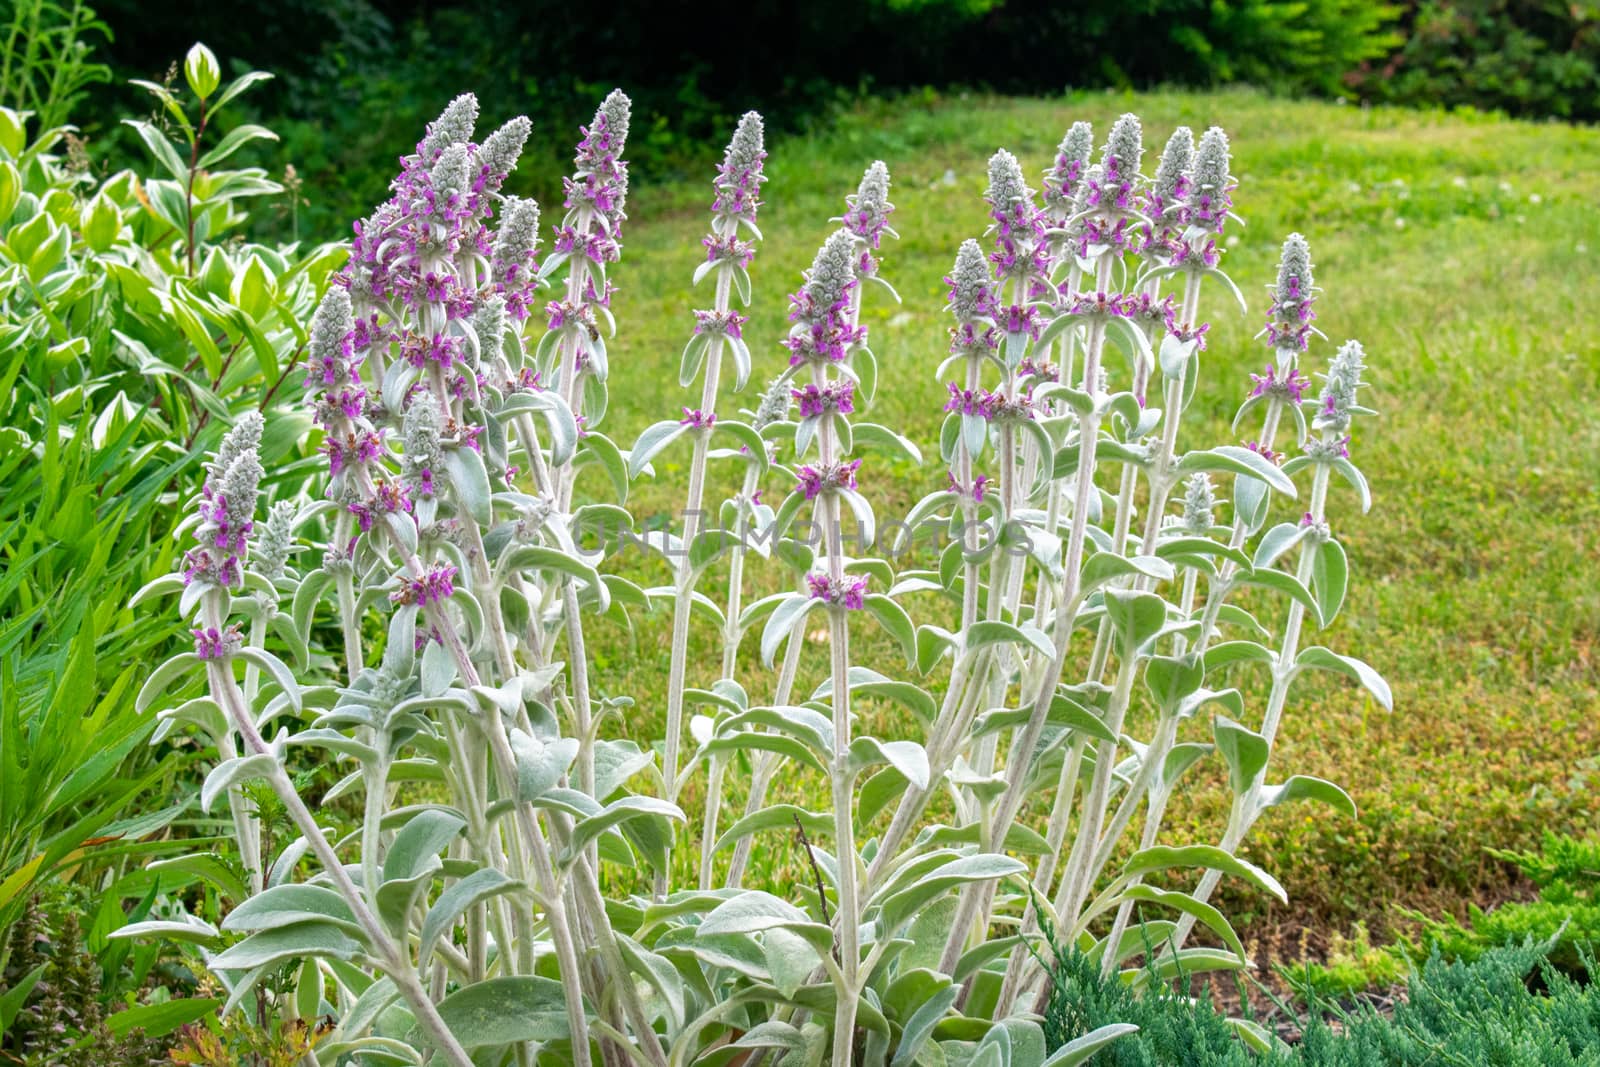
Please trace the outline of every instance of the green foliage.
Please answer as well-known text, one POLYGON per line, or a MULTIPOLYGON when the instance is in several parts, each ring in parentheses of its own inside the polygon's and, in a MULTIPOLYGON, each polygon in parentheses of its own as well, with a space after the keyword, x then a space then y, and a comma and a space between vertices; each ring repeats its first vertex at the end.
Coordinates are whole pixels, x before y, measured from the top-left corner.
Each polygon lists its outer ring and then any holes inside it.
MULTIPOLYGON (((703 173, 738 114, 756 107, 776 133, 820 130, 868 89, 880 94, 966 86, 1029 94, 1081 88, 1252 82, 1294 92, 1342 93, 1347 71, 1388 54, 1400 41, 1391 31, 1394 7, 1380 0, 1160 0, 1041 4, 1017 0, 833 0, 796 6, 705 4, 689 19, 674 5, 627 2, 579 18, 553 20, 545 8, 507 8, 488 18, 471 4, 285 3, 238 20, 224 8, 167 11, 133 0, 107 0, 100 6, 118 34, 108 53, 119 70, 148 72, 166 64, 172 41, 197 35, 282 76, 260 103, 265 122, 285 137, 278 158, 290 161, 313 189, 306 215, 322 234, 339 232, 383 197, 393 156, 460 90, 474 90, 486 101, 515 100, 538 119, 511 191, 554 204, 569 152, 564 133, 587 119, 594 100, 614 84, 628 91, 635 105, 629 157, 636 182, 675 179, 703 173), (769 63, 759 48, 732 47, 722 27, 734 27, 745 41, 783 41, 784 63, 769 63), (1038 61, 1041 40, 1050 41, 1050 63, 1038 61)), ((510 116, 486 113, 487 125, 510 116)))
POLYGON ((90 61, 92 37, 109 38, 111 30, 82 0, 8 0, 0 5, 0 26, 4 26, 4 49, 0 56, 0 105, 35 114, 47 129, 61 126, 78 113, 78 106, 92 86, 110 81, 111 71, 104 63, 90 61))
POLYGON ((1550 963, 1570 974, 1582 974, 1586 959, 1600 942, 1600 838, 1578 839, 1547 832, 1541 852, 1489 851, 1498 858, 1514 863, 1540 889, 1537 901, 1513 901, 1487 911, 1470 904, 1468 921, 1463 924, 1450 915, 1436 920, 1412 911, 1408 913, 1423 923, 1421 935, 1404 946, 1414 955, 1430 950, 1450 959, 1475 960, 1497 945, 1511 942, 1547 945, 1550 963))
POLYGON ((1501 1064, 1513 1067, 1600 1065, 1600 985, 1573 980, 1546 962, 1540 947, 1493 948, 1471 963, 1449 963, 1435 953, 1411 976, 1407 993, 1388 1017, 1367 1009, 1340 1017, 1337 1031, 1319 1018, 1311 1020, 1298 1047, 1278 1046, 1260 1054, 1239 1041, 1239 1024, 1222 1016, 1209 1001, 1162 992, 1140 997, 1121 984, 1100 982, 1092 964, 1075 955, 1060 960, 1058 985, 1046 1012, 1046 1034, 1052 1048, 1105 1021, 1133 1022, 1140 1030, 1110 1046, 1096 1062, 1115 1067, 1358 1067, 1435 1067, 1439 1064, 1501 1064))
MULTIPOLYGON (((0 963, 6 951, 3 935, 38 887, 67 872, 83 879, 123 861, 138 839, 163 829, 175 813, 155 813, 137 799, 160 782, 169 793, 186 760, 155 761, 143 745, 154 723, 132 709, 142 662, 161 658, 183 631, 179 625, 136 618, 127 605, 135 589, 175 566, 173 491, 187 499, 192 460, 240 410, 281 406, 299 390, 290 381, 305 338, 301 325, 338 253, 250 244, 241 238, 248 198, 277 190, 256 171, 221 167, 237 146, 262 134, 241 128, 205 139, 206 121, 191 122, 171 87, 153 86, 171 129, 185 132, 192 147, 180 156, 154 123, 142 129, 164 177, 147 180, 130 170, 96 181, 85 159, 57 155, 65 130, 31 127, 25 114, 0 108, 0 478, 8 489, 0 497, 0 710, 0 963)), ((272 448, 282 457, 306 422, 287 413, 272 448)), ((252 79, 247 75, 213 97, 211 116, 252 79)), ((194 78, 205 78, 204 55, 196 54, 194 78)))
POLYGON ((1415 105, 1468 106, 1526 116, 1543 116, 1590 121, 1600 118, 1600 8, 1591 2, 1567 3, 1558 0, 1411 0, 1406 14, 1404 43, 1391 57, 1354 78, 1366 99, 1415 105))
POLYGON ((1326 960, 1323 964, 1307 961, 1298 965, 1280 967, 1280 974, 1301 999, 1311 1002, 1338 1001, 1359 992, 1387 989, 1403 981, 1411 969, 1411 961, 1388 946, 1373 946, 1366 924, 1358 922, 1351 937, 1336 935, 1331 938, 1326 960))
POLYGON ((89 951, 79 915, 80 901, 60 901, 49 915, 34 900, 10 933, 9 958, 0 977, 0 1056, 7 1063, 47 1064, 51 1067, 93 1067, 108 1063, 131 1064, 160 1062, 170 1043, 157 1035, 147 1036, 142 1027, 124 1025, 130 1016, 113 1012, 104 997, 101 962, 89 951))

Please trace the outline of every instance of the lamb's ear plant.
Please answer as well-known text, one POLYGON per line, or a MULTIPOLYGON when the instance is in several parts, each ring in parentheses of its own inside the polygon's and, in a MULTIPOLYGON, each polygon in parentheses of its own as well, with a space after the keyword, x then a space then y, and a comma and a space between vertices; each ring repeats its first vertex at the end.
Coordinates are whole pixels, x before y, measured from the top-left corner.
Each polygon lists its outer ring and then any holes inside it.
POLYGON ((1350 803, 1336 785, 1298 776, 1270 786, 1265 773, 1291 681, 1305 668, 1349 673, 1387 703, 1387 688, 1367 665, 1300 641, 1306 621, 1326 627, 1342 603, 1348 566, 1324 514, 1331 474, 1366 489, 1346 450, 1363 357, 1353 342, 1332 362, 1321 401, 1303 397, 1313 289, 1305 243, 1290 238, 1267 332, 1275 359, 1246 408, 1266 415, 1253 446, 1179 449, 1181 413, 1192 395, 1209 327, 1195 322, 1202 282, 1224 285, 1217 237, 1232 215, 1226 137, 1177 132, 1147 182, 1138 120, 1124 115, 1091 166, 1091 130, 1073 126, 1045 177, 1042 207, 1007 151, 989 160, 990 245, 964 241, 946 283, 953 328, 938 473, 898 539, 886 533, 860 483, 879 455, 922 461, 903 436, 860 418, 881 384, 860 309, 879 272, 891 214, 888 167, 872 163, 793 295, 782 368, 743 421, 725 414, 722 385, 744 389, 759 358, 744 334, 764 156, 759 117, 742 118, 718 172, 700 280, 714 285, 681 356, 680 383, 699 392, 621 450, 605 435, 612 284, 626 208, 628 99, 616 92, 584 131, 549 254, 538 257, 538 207, 500 192, 529 128, 518 118, 475 144, 476 100, 456 99, 404 160, 390 199, 357 227, 349 263, 309 324, 307 394, 329 470, 315 501, 285 492, 256 534, 262 420, 241 417, 210 464, 184 569, 147 591, 176 593, 196 647, 158 667, 138 699, 146 709, 198 673, 207 695, 162 710, 163 730, 190 724, 217 749, 201 800, 230 811, 252 892, 217 930, 184 921, 235 1004, 288 961, 301 961, 292 1001, 338 1017, 327 1055, 376 1062, 643 1064, 665 1067, 775 1053, 784 1062, 903 1065, 957 1059, 1020 1067, 1078 1064, 1130 1028, 1111 1023, 1047 1054, 1036 1014, 1054 988, 1039 943, 1051 931, 1130 984, 1249 962, 1227 919, 1206 900, 1225 873, 1282 894, 1237 848, 1263 809, 1295 799, 1350 803), (596 691, 589 676, 591 630, 672 601, 668 692, 638 695, 665 708, 666 736, 640 746, 610 722, 632 702, 596 691), (1162 816, 1186 769, 1216 751, 1237 797, 1221 844, 1165 843, 1162 816), (682 533, 645 539, 625 507, 631 482, 680 439, 692 446, 682 533), (753 847, 798 830, 807 855, 805 884, 746 886, 753 847), (649 590, 608 572, 594 530, 665 556, 671 584, 649 590), (1256 731, 1239 688, 1214 688, 1234 663, 1266 663, 1273 685, 1256 731), (248 782, 266 782, 300 836, 267 849, 248 782), (349 772, 313 805, 290 773, 304 759, 340 765, 349 772), (904 655, 904 677, 858 659, 866 619, 904 655), (1278 636, 1231 599, 1246 589, 1289 598, 1278 636), (1274 496, 1295 496, 1294 473, 1312 471, 1305 518, 1268 527, 1274 496), (712 460, 734 463, 740 488, 711 515, 705 500, 712 460), (747 566, 777 563, 781 592, 744 604, 747 566), (915 718, 914 737, 883 737, 872 709, 887 700, 915 718), (688 654, 697 615, 711 622, 721 653, 702 668, 688 654), (816 807, 768 800, 780 771, 810 788, 816 807), (1287 412, 1306 453, 1280 467, 1273 445, 1287 412), (932 526, 947 536, 934 559, 898 569, 932 526), (1219 526, 1213 478, 1233 478, 1231 526, 1219 526), (329 834, 330 804, 357 809, 359 830, 329 834), (1204 872, 1194 893, 1144 885, 1186 871, 1204 872), (699 589, 721 558, 729 559, 725 597, 699 589), (677 805, 702 773, 706 800, 693 819, 677 805), (805 650, 824 643, 827 668, 807 680, 805 650), (1184 948, 1197 921, 1225 947, 1184 948), (781 477, 786 495, 769 506, 760 492, 781 477))

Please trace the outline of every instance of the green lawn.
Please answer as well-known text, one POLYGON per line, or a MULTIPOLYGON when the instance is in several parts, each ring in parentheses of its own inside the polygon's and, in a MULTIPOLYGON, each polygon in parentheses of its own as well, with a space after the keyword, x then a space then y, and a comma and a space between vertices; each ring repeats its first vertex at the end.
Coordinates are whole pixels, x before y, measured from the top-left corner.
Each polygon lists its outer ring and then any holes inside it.
MULTIPOLYGON (((1186 445, 1222 444, 1234 409, 1266 354, 1255 342, 1282 237, 1297 229, 1310 239, 1322 288, 1319 324, 1335 342, 1358 337, 1368 349, 1377 419, 1360 423, 1354 449, 1374 488, 1374 511, 1361 517, 1345 494, 1336 525, 1351 554, 1354 586, 1344 614, 1318 641, 1373 662, 1394 685, 1396 711, 1390 717, 1345 684, 1308 682, 1296 692, 1275 765, 1343 782, 1361 807, 1355 822, 1316 808, 1286 807, 1265 817, 1247 851, 1283 881, 1292 899, 1287 913, 1241 892, 1227 904, 1262 946, 1294 948, 1303 921, 1313 942, 1361 917, 1383 929, 1396 902, 1438 912, 1514 891, 1484 847, 1528 845, 1543 828, 1586 829, 1600 808, 1589 780, 1600 774, 1596 636, 1600 629, 1600 416, 1600 350, 1596 334, 1600 130, 1276 100, 1255 92, 1167 93, 1028 100, 967 96, 864 105, 822 134, 773 144, 750 338, 761 376, 780 368, 786 298, 868 163, 881 157, 891 167, 900 241, 889 244, 883 271, 905 298, 900 308, 873 294, 866 315, 884 382, 873 418, 911 435, 935 458, 922 468, 862 470, 882 521, 945 480, 934 446, 944 389, 933 374, 945 347, 942 281, 960 241, 985 229, 986 158, 997 146, 1012 149, 1035 180, 1071 121, 1092 119, 1100 139, 1117 113, 1133 110, 1145 120, 1148 170, 1173 126, 1222 124, 1233 138, 1238 211, 1246 219, 1223 263, 1252 303, 1247 317, 1213 284, 1202 301, 1212 337, 1186 445)), ((620 335, 612 350, 613 398, 604 428, 625 447, 642 428, 690 401, 676 385, 677 356, 707 292, 688 288, 706 221, 708 184, 637 189, 616 280, 620 335)), ((597 629, 590 641, 601 689, 635 696, 641 721, 619 727, 637 737, 657 736, 668 657, 666 612, 640 622, 635 645, 619 630, 597 629)), ((1228 797, 1214 766, 1204 787, 1181 797, 1171 821, 1178 836, 1210 841, 1220 829, 1228 797)), ((665 514, 681 500, 685 472, 679 456, 638 499, 665 514)), ((781 892, 802 855, 776 834, 759 846, 781 892)), ((709 634, 691 661, 691 683, 709 683, 716 668, 709 634)), ((1321 370, 1333 346, 1314 347, 1307 368, 1321 370)), ((769 684, 758 671, 746 681, 760 695, 769 684)), ((788 788, 798 796, 818 788, 801 780, 788 788)))

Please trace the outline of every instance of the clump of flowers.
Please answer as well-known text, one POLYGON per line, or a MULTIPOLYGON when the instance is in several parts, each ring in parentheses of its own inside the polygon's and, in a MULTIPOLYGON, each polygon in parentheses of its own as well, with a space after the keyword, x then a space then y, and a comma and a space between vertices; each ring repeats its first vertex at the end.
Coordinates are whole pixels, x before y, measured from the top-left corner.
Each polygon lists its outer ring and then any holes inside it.
MULTIPOLYGON (((356 227, 351 259, 309 322, 305 403, 328 468, 310 492, 260 467, 261 418, 242 415, 207 468, 183 566, 139 595, 174 594, 194 644, 155 669, 137 704, 200 731, 217 757, 201 791, 204 808, 227 805, 249 888, 219 931, 185 920, 235 1000, 328 1006, 341 1056, 472 1063, 689 1064, 737 1047, 807 1049, 837 1066, 969 1059, 989 1046, 1043 1049, 1037 1018, 1054 985, 1038 953, 1046 920, 1110 979, 1246 964, 1243 942, 1208 900, 1224 873, 1281 897, 1277 882, 1241 857, 1245 836, 1266 809, 1301 800, 1353 808, 1334 784, 1280 773, 1273 747, 1291 686, 1306 670, 1334 671, 1391 700, 1376 671, 1306 639, 1338 618, 1351 568, 1329 510, 1335 476, 1370 500, 1349 448, 1367 359, 1355 341, 1340 348, 1311 396, 1314 282, 1304 239, 1286 241, 1264 334, 1273 355, 1239 410, 1261 415, 1248 444, 1196 445, 1184 417, 1211 324, 1196 321, 1235 191, 1222 132, 1175 131, 1147 182, 1139 120, 1119 118, 1095 163, 1087 123, 1067 131, 1036 197, 1009 151, 988 160, 989 240, 963 240, 943 285, 950 328, 937 459, 869 415, 880 374, 861 319, 893 213, 888 166, 871 164, 790 299, 790 323, 759 396, 731 405, 756 368, 748 306, 766 171, 761 118, 744 115, 710 181, 709 225, 693 281, 710 289, 688 322, 676 396, 630 445, 606 436, 613 282, 627 206, 628 98, 615 92, 583 130, 548 253, 541 256, 538 205, 502 192, 529 132, 517 119, 475 144, 476 100, 458 97, 403 160, 389 199, 356 227), (664 709, 665 737, 603 685, 592 619, 621 627, 670 604, 666 689, 634 695, 664 709), (1231 795, 1228 823, 1214 844, 1179 840, 1164 814, 1190 765, 1216 759, 1231 795), (762 835, 799 829, 816 886, 744 885, 762 835), (876 512, 859 475, 927 464, 934 478, 903 520, 876 512), (641 478, 682 476, 683 512, 663 530, 627 509, 641 478), (313 807, 298 785, 308 757, 347 770, 313 807), (254 781, 264 782, 293 832, 265 842, 254 781), (827 801, 815 812, 772 801, 780 774, 827 801), (1162 907, 1175 912, 1158 947, 1132 929, 1162 907), (1197 920, 1219 948, 1183 951, 1197 920), (1263 685, 1244 685, 1224 669, 1265 669, 1263 685), (746 604, 747 564, 769 593, 746 604), (1292 459, 1279 425, 1287 416, 1300 432, 1292 459), (256 527, 263 486, 279 498, 256 527), (882 631, 863 658, 860 627, 882 631)), ((1112 1025, 1082 1036, 1082 1051, 1117 1038, 1112 1025)))

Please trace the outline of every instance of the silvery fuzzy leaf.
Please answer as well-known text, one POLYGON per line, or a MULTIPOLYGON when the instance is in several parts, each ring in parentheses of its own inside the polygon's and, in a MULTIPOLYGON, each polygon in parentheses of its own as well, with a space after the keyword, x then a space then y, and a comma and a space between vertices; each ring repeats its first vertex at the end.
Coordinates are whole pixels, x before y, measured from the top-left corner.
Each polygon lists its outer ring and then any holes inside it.
POLYGON ((797 626, 816 603, 814 599, 795 592, 777 604, 767 622, 762 635, 760 647, 762 662, 771 669, 778 646, 797 626))
POLYGON ((548 738, 532 735, 519 729, 511 729, 509 739, 516 763, 518 800, 524 802, 532 802, 539 799, 565 776, 578 755, 580 744, 576 738, 548 738))
POLYGON ((1027 867, 1016 859, 996 854, 982 854, 949 860, 908 886, 883 900, 878 909, 877 921, 880 929, 887 933, 897 930, 932 900, 953 889, 970 884, 993 881, 1027 873, 1027 867))
POLYGON ((753 1027, 731 1043, 731 1047, 740 1048, 774 1048, 792 1051, 799 1051, 805 1049, 805 1040, 800 1030, 791 1024, 770 1019, 753 1027))
POLYGON ((1256 550, 1251 566, 1256 569, 1269 568, 1282 555, 1305 537, 1310 528, 1297 523, 1286 522, 1275 526, 1263 536, 1256 550))
POLYGON ((1335 783, 1311 776, 1295 775, 1278 785, 1263 788, 1260 793, 1259 810, 1299 800, 1317 800, 1352 818, 1357 816, 1356 805, 1347 792, 1335 783))
POLYGON ((429 908, 420 932, 418 955, 418 970, 425 970, 439 940, 447 935, 467 909, 495 897, 521 889, 523 884, 490 867, 477 870, 446 888, 429 908))
POLYGON ((1329 539, 1320 543, 1314 551, 1312 571, 1312 588, 1318 603, 1318 610, 1324 629, 1336 617, 1343 603, 1348 583, 1348 560, 1342 547, 1337 540, 1329 539))
POLYGON ((728 935, 753 934, 775 929, 788 929, 799 933, 813 944, 822 943, 831 952, 832 932, 829 927, 813 921, 804 911, 769 893, 754 890, 744 892, 720 904, 704 917, 696 932, 697 939, 728 935))
POLYGON ((135 699, 135 710, 142 713, 147 710, 179 678, 192 669, 198 666, 203 667, 205 662, 196 654, 191 652, 177 654, 165 661, 153 671, 135 699))
POLYGON ((663 420, 647 428, 636 441, 628 456, 628 471, 630 478, 637 478, 652 458, 689 430, 689 425, 676 420, 663 420))
POLYGON ((444 458, 445 473, 463 508, 479 526, 488 526, 491 521, 491 491, 487 472, 481 455, 471 448, 455 448, 446 451, 444 458))
POLYGON ((1270 504, 1270 497, 1267 484, 1258 479, 1250 476, 1238 476, 1235 480, 1233 497, 1236 520, 1245 526, 1247 533, 1253 534, 1265 524, 1270 504))
POLYGON ((212 971, 240 971, 280 964, 292 959, 311 958, 330 958, 348 961, 365 951, 361 944, 347 935, 338 925, 330 922, 303 922, 254 934, 207 961, 212 971))
POLYGON ((866 768, 886 763, 892 766, 918 789, 926 789, 929 783, 930 768, 926 751, 920 744, 912 741, 900 741, 882 742, 870 737, 859 737, 851 743, 848 765, 850 775, 857 775, 866 768))
MULTIPOLYGON (((1256 452, 1239 446, 1224 445, 1208 450, 1198 450, 1187 453, 1176 463, 1175 470, 1180 473, 1203 472, 1228 473, 1258 479, 1267 483, 1275 490, 1291 498, 1298 496, 1294 484, 1277 466, 1256 452)), ((1234 497, 1237 505, 1239 501, 1237 490, 1234 497)))
POLYGON ((301 883, 292 883, 271 887, 237 905, 222 922, 222 930, 251 932, 278 928, 302 922, 330 922, 357 938, 363 937, 361 928, 347 902, 338 892, 323 886, 301 883))
POLYGON ((748 344, 740 337, 728 337, 727 342, 729 351, 734 363, 735 371, 735 379, 733 391, 738 394, 743 391, 748 383, 752 367, 752 357, 748 344))
POLYGON ((623 795, 605 805, 601 811, 576 822, 564 855, 568 860, 579 855, 588 843, 606 831, 626 821, 644 818, 668 819, 679 822, 686 821, 686 816, 676 804, 658 798, 636 795, 623 795))
POLYGON ((1110 1023, 1102 1026, 1063 1045, 1047 1058, 1041 1067, 1079 1067, 1107 1045, 1119 1038, 1138 1031, 1138 1026, 1128 1023, 1110 1023))
MULTIPOLYGON (((571 1037, 562 984, 554 979, 529 976, 509 976, 487 979, 458 989, 438 1004, 438 1014, 466 1050, 531 1042, 551 1042, 571 1037)), ((425 1047, 426 1038, 414 1029, 406 1038, 413 1047, 425 1047)))
POLYGON ((244 781, 270 777, 279 765, 279 757, 272 753, 257 753, 251 755, 235 757, 221 762, 208 773, 203 783, 200 797, 202 810, 209 814, 217 798, 233 787, 244 781))
POLYGON ((429 641, 423 649, 421 669, 421 681, 423 694, 429 698, 443 695, 457 679, 457 664, 448 649, 439 641, 429 641))
POLYGON ((1265 768, 1270 755, 1270 746, 1263 736, 1224 716, 1217 716, 1212 726, 1217 751, 1222 755, 1229 768, 1230 785, 1236 796, 1243 796, 1265 768))
POLYGON ((200 918, 184 913, 178 919, 164 920, 152 920, 127 924, 107 934, 107 938, 132 940, 149 938, 202 944, 216 940, 221 936, 215 926, 200 918))
POLYGON ((689 339, 682 352, 678 377, 680 386, 688 387, 698 378, 701 368, 704 364, 706 355, 713 336, 707 333, 696 333, 689 339))
POLYGON ((786 998, 793 997, 821 962, 817 949, 810 940, 798 933, 781 927, 766 930, 760 939, 768 971, 779 994, 786 998))
POLYGON ((169 573, 153 579, 138 590, 128 604, 128 608, 136 608, 148 600, 158 597, 170 595, 185 590, 185 583, 182 575, 178 573, 169 573))
POLYGON ((791 804, 774 804, 751 813, 739 819, 720 836, 712 847, 712 852, 720 852, 740 840, 757 833, 772 830, 792 832, 797 823, 813 839, 831 836, 834 828, 832 814, 825 812, 812 812, 791 804))
POLYGON ((1162 628, 1166 620, 1168 606, 1162 598, 1153 594, 1109 589, 1104 592, 1107 615, 1120 633, 1125 650, 1131 653, 1162 628))
POLYGON ((642 750, 634 742, 619 740, 611 741, 601 740, 595 743, 594 763, 595 767, 595 795, 602 800, 611 796, 631 778, 644 770, 654 762, 654 753, 642 750))
POLYGON ((1319 646, 1305 648, 1298 656, 1294 665, 1296 672, 1306 669, 1321 669, 1343 674, 1356 680, 1369 690, 1377 702, 1387 711, 1393 711, 1392 693, 1386 681, 1369 665, 1357 658, 1339 654, 1319 646))
POLYGON ((1238 584, 1263 587, 1287 596, 1294 602, 1308 611, 1314 619, 1320 621, 1320 609, 1315 597, 1298 578, 1283 571, 1264 569, 1250 572, 1239 576, 1236 580, 1238 584))

